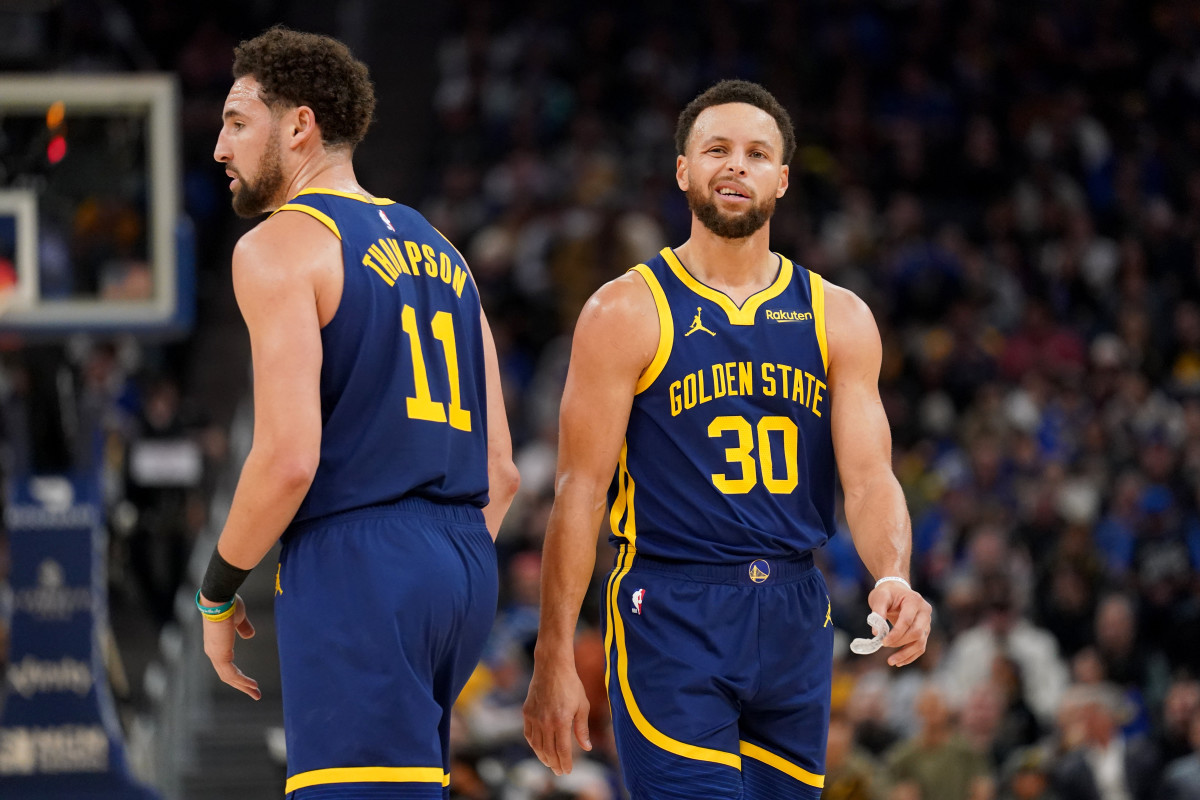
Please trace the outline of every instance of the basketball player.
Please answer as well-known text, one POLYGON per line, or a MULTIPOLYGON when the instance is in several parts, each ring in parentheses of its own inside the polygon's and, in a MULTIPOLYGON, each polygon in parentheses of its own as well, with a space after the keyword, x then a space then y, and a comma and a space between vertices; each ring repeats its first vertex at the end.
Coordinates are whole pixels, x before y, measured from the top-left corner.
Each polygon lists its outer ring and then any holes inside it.
POLYGON ((493 341, 465 261, 455 248, 412 209, 372 195, 356 181, 350 158, 371 120, 375 95, 365 67, 339 41, 276 27, 238 46, 215 155, 230 176, 234 208, 242 217, 274 212, 239 241, 233 253, 233 282, 252 345, 255 408, 254 439, 224 528, 196 601, 204 615, 205 651, 222 680, 257 699, 260 689, 233 662, 235 634, 254 635, 243 604, 234 592, 282 534, 275 598, 288 760, 287 793, 297 798, 365 797, 442 798, 447 796, 450 707, 478 660, 496 609, 497 579, 493 538, 517 487, 493 341))
POLYGON ((786 189, 795 139, 789 116, 772 95, 754 83, 726 80, 700 95, 681 112, 676 135, 676 179, 693 213, 690 238, 597 290, 578 319, 563 401, 556 496, 545 542, 541 622, 525 716, 525 735, 540 759, 557 773, 571 771, 572 737, 589 750, 586 697, 575 670, 571 646, 578 614, 594 565, 593 541, 606 508, 618 553, 606 586, 604 607, 609 696, 623 778, 632 798, 818 798, 821 791, 830 699, 833 629, 827 590, 811 556, 835 530, 834 472, 840 472, 848 520, 858 552, 877 581, 868 605, 891 621, 889 664, 903 667, 923 653, 930 626, 930 605, 906 583, 912 535, 904 498, 890 467, 890 434, 877 387, 882 345, 870 311, 857 297, 769 250, 769 218, 786 189))

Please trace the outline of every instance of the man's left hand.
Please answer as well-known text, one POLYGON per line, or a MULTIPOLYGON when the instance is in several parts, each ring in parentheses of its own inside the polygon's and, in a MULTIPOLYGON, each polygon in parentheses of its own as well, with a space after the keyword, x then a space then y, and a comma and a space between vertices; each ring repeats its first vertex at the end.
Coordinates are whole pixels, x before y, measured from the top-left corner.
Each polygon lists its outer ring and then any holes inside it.
POLYGON ((886 647, 899 649, 888 657, 889 665, 900 667, 912 663, 925 652, 932 625, 932 607, 918 592, 897 581, 887 581, 874 588, 867 598, 871 610, 884 616, 892 626, 891 631, 881 643, 886 647))
POLYGON ((232 616, 216 622, 207 619, 203 621, 204 652, 208 656, 221 680, 257 700, 261 698, 261 691, 256 681, 243 673, 234 663, 234 643, 238 635, 245 640, 254 636, 254 628, 247 616, 243 602, 239 595, 235 600, 235 610, 232 616))

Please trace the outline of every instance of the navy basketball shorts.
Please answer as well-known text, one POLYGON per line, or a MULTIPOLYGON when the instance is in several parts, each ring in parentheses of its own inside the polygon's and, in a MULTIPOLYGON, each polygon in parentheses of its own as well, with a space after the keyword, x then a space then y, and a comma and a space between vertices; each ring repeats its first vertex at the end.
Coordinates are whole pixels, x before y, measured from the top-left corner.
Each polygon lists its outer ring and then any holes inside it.
POLYGON ((288 764, 286 790, 292 800, 325 800, 353 798, 403 798, 407 800, 440 800, 449 795, 449 729, 452 705, 478 662, 496 613, 498 585, 495 549, 478 508, 406 498, 394 504, 366 508, 301 524, 288 531, 281 553, 275 601, 288 764))
POLYGON ((823 782, 831 691, 833 632, 827 588, 810 555, 791 561, 759 560, 740 565, 679 564, 646 558, 623 544, 607 583, 605 606, 608 693, 623 780, 633 800, 709 799, 740 800, 819 799, 823 782))

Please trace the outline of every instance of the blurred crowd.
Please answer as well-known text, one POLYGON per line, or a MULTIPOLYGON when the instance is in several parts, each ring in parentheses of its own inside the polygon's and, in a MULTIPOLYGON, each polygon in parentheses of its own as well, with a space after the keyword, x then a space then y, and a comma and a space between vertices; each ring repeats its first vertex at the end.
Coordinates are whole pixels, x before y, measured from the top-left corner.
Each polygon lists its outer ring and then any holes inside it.
MULTIPOLYGON (((908 498, 914 529, 913 583, 935 604, 935 632, 925 657, 903 671, 849 652, 844 641, 867 633, 865 596, 871 585, 844 527, 818 555, 830 586, 838 639, 825 797, 835 800, 1175 800, 1200 797, 1200 315, 1200 9, 1183 0, 880 0, 603 3, 587 9, 530 0, 451 3, 437 55, 423 197, 405 197, 463 250, 475 274, 497 339, 522 488, 498 541, 503 581, 499 614, 488 652, 456 708, 452 796, 471 799, 620 798, 607 713, 597 587, 585 603, 576 656, 591 702, 592 751, 561 779, 541 767, 524 743, 521 715, 537 624, 541 542, 553 493, 558 407, 575 317, 592 290, 688 234, 689 213, 673 179, 675 117, 689 98, 723 77, 763 82, 793 114, 800 146, 791 167, 791 187, 772 221, 772 248, 862 296, 874 311, 885 344, 881 390, 893 429, 895 468, 908 498)), ((150 62, 179 71, 184 90, 187 209, 201 227, 200 269, 225 274, 222 238, 229 224, 209 163, 212 103, 225 94, 231 43, 249 32, 209 18, 176 35, 151 38, 150 62)), ((597 583, 611 565, 611 549, 598 543, 597 583)), ((374 63, 375 82, 403 80, 374 63)))

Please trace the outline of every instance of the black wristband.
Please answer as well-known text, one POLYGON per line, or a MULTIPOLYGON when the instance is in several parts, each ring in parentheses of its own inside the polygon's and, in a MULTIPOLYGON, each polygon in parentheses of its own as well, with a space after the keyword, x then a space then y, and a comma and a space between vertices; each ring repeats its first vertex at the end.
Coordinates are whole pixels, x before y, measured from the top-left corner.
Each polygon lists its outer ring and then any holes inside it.
POLYGON ((227 562, 215 547, 201 585, 201 593, 207 600, 217 604, 226 603, 234 597, 237 591, 251 571, 235 567, 227 562))

